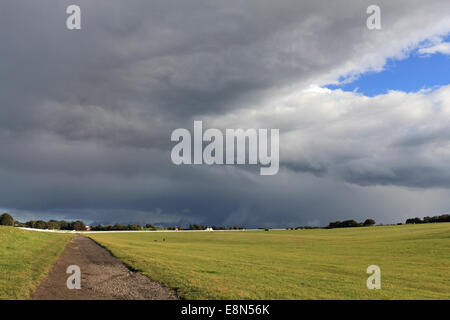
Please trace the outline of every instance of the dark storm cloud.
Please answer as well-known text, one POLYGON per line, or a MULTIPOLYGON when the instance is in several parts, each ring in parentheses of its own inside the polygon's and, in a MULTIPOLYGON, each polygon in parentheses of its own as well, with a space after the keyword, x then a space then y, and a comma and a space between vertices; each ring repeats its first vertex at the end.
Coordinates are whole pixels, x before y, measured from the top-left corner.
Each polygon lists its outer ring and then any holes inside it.
MULTIPOLYGON (((356 191, 368 195, 364 203, 374 203, 367 190, 358 186, 341 193, 335 191, 350 182, 360 185, 401 185, 425 187, 446 186, 440 170, 432 166, 422 171, 423 178, 419 179, 415 167, 396 168, 394 175, 377 174, 375 170, 357 170, 345 164, 345 159, 354 159, 354 152, 310 148, 300 150, 307 158, 288 152, 283 165, 290 172, 266 180, 240 168, 219 168, 175 167, 170 160, 170 135, 173 129, 181 127, 191 128, 193 119, 227 119, 250 107, 267 105, 268 97, 293 84, 302 87, 334 80, 341 76, 381 67, 385 57, 398 55, 404 47, 447 30, 439 21, 449 13, 445 0, 425 4, 420 1, 382 1, 384 30, 373 35, 365 28, 366 8, 371 3, 364 1, 325 2, 311 1, 155 1, 6 1, 0 2, 0 145, 0 206, 27 217, 34 214, 42 216, 79 217, 88 221, 111 222, 115 221, 177 223, 199 222, 217 224, 285 225, 325 223, 337 216, 349 215, 358 216, 357 210, 348 206, 345 201, 356 191), (65 28, 66 6, 76 3, 82 9, 82 31, 69 31, 65 28), (337 158, 342 166, 337 169, 329 164, 337 158), (340 183, 328 182, 327 178, 345 181, 340 183)), ((302 129, 301 122, 293 124, 271 114, 258 124, 261 128, 278 127, 287 133, 302 129)), ((389 191, 380 195, 395 208, 389 191)), ((246 117, 242 127, 250 127, 254 120, 246 117)), ((284 149, 296 148, 296 144, 289 140, 284 149)), ((236 127, 238 121, 228 121, 229 127, 236 127)), ((300 112, 294 119, 310 117, 300 112)), ((386 167, 396 167, 392 162, 385 162, 386 167)))

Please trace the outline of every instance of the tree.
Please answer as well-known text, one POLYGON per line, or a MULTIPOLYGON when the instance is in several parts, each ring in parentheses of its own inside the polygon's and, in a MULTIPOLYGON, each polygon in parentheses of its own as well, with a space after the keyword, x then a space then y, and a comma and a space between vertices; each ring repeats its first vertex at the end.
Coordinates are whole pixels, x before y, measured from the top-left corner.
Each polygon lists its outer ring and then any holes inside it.
POLYGON ((190 224, 189 227, 190 230, 204 230, 208 227, 206 226, 195 224, 190 224))
POLYGON ((5 213, 0 216, 0 225, 9 226, 14 226, 14 221, 13 217, 9 214, 7 213, 5 213))
POLYGON ((35 222, 35 224, 34 228, 41 229, 47 229, 48 227, 47 222, 40 220, 39 220, 35 222))
POLYGON ((142 227, 140 225, 136 224, 129 224, 126 228, 129 230, 135 230, 133 231, 142 230, 142 227))
POLYGON ((62 230, 69 230, 69 223, 64 220, 60 220, 62 221, 59 221, 59 228, 62 230))
POLYGON ((60 226, 58 222, 59 221, 51 220, 49 221, 48 221, 47 225, 48 229, 57 230, 61 227, 60 226))
POLYGON ((126 230, 126 226, 121 225, 120 223, 117 223, 112 226, 112 230, 126 230))
POLYGON ((375 220, 371 219, 366 219, 363 224, 365 226, 372 226, 376 224, 375 220))
POLYGON ((84 231, 86 230, 86 226, 85 225, 82 221, 76 221, 72 222, 68 225, 71 225, 72 229, 73 230, 80 231, 84 231))
POLYGON ((341 228, 354 227, 358 227, 364 225, 361 223, 359 223, 354 220, 346 220, 342 222, 338 221, 332 222, 330 222, 327 228, 341 228))
POLYGON ((336 221, 334 222, 330 222, 328 228, 338 228, 342 227, 342 222, 340 221, 336 221))
POLYGON ((346 220, 342 222, 342 227, 357 227, 359 226, 358 222, 357 222, 354 220, 346 220))
POLYGON ((419 218, 417 217, 415 218, 413 218, 407 219, 405 223, 408 224, 420 224, 424 222, 419 218))

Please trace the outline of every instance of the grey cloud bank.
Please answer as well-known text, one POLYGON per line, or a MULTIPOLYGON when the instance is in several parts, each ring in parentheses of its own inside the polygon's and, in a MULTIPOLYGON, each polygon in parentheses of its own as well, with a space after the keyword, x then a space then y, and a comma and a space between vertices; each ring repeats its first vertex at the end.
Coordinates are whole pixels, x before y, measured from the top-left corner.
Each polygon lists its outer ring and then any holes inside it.
POLYGON ((373 217, 380 222, 396 222, 410 216, 434 215, 449 210, 449 156, 450 90, 448 86, 435 91, 410 94, 395 92, 373 98, 318 88, 323 84, 335 81, 341 76, 354 76, 369 70, 379 70, 387 57, 401 58, 418 43, 450 32, 450 7, 447 1, 381 1, 383 29, 375 32, 367 30, 365 20, 368 1, 342 1, 329 3, 313 1, 231 1, 214 3, 209 1, 76 1, 82 11, 82 31, 67 31, 65 10, 73 1, 48 1, 31 2, 6 0, 0 3, 0 147, 0 207, 23 219, 56 217, 103 222, 136 222, 230 224, 244 224, 250 226, 294 226, 302 224, 325 224, 332 220, 373 217), (277 176, 259 177, 249 167, 177 167, 170 162, 171 132, 177 128, 190 128, 195 118, 214 128, 280 128, 280 172, 277 176))

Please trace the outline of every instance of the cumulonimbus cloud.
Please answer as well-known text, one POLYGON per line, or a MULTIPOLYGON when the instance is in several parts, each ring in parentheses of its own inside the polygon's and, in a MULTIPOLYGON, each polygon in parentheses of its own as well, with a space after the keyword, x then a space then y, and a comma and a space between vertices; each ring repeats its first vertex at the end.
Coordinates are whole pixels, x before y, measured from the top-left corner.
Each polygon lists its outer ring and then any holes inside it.
POLYGON ((82 11, 82 29, 73 33, 65 28, 65 9, 72 1, 21 2, 6 0, 0 3, 0 40, 2 50, 0 60, 0 139, 2 150, 0 154, 0 206, 12 211, 78 217, 93 221, 107 221, 109 211, 113 220, 142 221, 145 213, 165 222, 186 221, 215 223, 290 224, 338 218, 345 214, 356 217, 359 211, 346 204, 344 197, 360 193, 359 209, 385 199, 384 211, 392 213, 403 208, 396 199, 406 199, 413 204, 416 193, 404 187, 426 190, 428 201, 421 199, 419 212, 445 208, 442 194, 448 187, 448 86, 432 92, 405 93, 394 92, 371 98, 335 90, 320 89, 321 85, 355 77, 369 70, 382 70, 387 58, 403 58, 427 38, 442 36, 450 31, 450 8, 447 0, 421 1, 378 1, 382 11, 382 30, 368 31, 365 23, 368 1, 327 2, 287 0, 277 1, 230 1, 218 3, 198 0, 184 1, 77 1, 82 11), (256 178, 244 168, 175 168, 170 161, 170 134, 173 129, 191 127, 194 120, 203 120, 211 128, 280 128, 280 159, 282 167, 278 176, 268 180, 256 178))

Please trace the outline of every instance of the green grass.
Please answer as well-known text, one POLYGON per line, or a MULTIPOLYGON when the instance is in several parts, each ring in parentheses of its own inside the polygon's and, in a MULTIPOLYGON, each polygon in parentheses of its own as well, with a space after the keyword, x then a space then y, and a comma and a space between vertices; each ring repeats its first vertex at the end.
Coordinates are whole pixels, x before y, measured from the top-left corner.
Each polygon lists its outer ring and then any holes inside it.
POLYGON ((180 297, 188 299, 450 299, 450 223, 322 230, 222 232, 181 233, 139 233, 95 234, 89 235, 127 264, 155 280, 177 290, 180 297), (370 290, 366 289, 367 267, 374 264, 381 268, 381 290, 370 290))
POLYGON ((17 228, 0 226, 0 299, 24 299, 28 298, 30 294, 47 274, 62 252, 65 246, 71 237, 71 235, 29 231, 22 230, 17 228))

